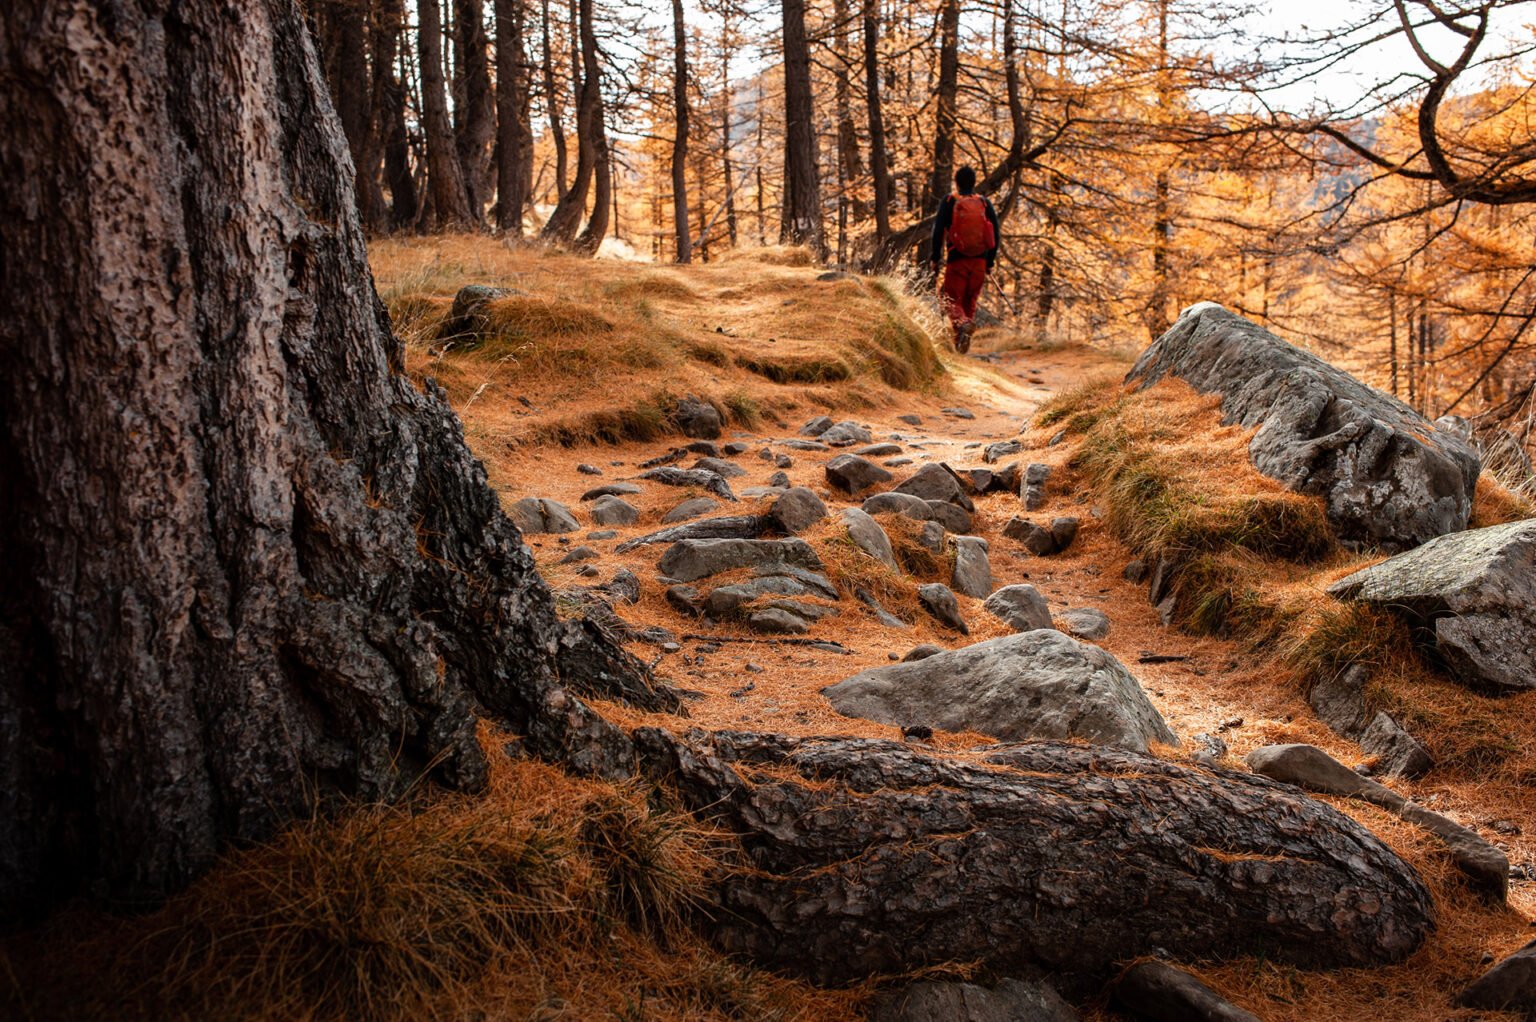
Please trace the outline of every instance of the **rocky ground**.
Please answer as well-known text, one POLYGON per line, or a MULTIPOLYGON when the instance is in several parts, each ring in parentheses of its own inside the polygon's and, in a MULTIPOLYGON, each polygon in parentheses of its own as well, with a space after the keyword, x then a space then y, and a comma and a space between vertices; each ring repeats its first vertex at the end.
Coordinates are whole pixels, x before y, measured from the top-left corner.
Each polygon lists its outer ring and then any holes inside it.
MULTIPOLYGON (((1277 745, 1313 745, 1347 766, 1376 761, 1330 727, 1270 656, 1238 638, 1201 637, 1170 627, 1148 597, 1146 570, 1106 525, 1106 511, 1068 460, 1074 444, 1034 419, 1040 405, 1089 381, 1123 377, 1130 361, 1084 347, 1032 348, 996 331, 981 334, 978 357, 943 356, 943 379, 903 390, 852 383, 754 390, 763 411, 749 429, 713 401, 684 401, 671 414, 686 431, 612 443, 499 442, 500 434, 537 437, 550 419, 625 404, 654 380, 608 374, 553 395, 535 374, 498 380, 493 369, 448 389, 476 447, 567 615, 596 617, 680 696, 691 724, 706 729, 901 739, 915 746, 958 751, 1017 736, 1003 702, 951 697, 944 684, 959 649, 973 659, 1022 628, 1051 624, 1076 640, 1014 652, 1024 664, 1071 656, 1075 675, 1094 675, 1099 716, 1064 714, 1049 736, 1145 749, 1174 762, 1261 772, 1301 786, 1358 820, 1424 875, 1434 899, 1437 931, 1405 965, 1308 973, 1249 958, 1199 971, 1220 994, 1268 1019, 1351 1018, 1389 1008, 1403 1019, 1506 1017, 1449 1004, 1454 993, 1526 943, 1536 902, 1536 855, 1518 788, 1446 770, 1388 780, 1387 795, 1343 784, 1330 766, 1268 752, 1244 764, 1254 751, 1277 745), (882 668, 937 653, 933 669, 904 665, 898 700, 882 668), (703 538, 640 542, 664 529, 691 529, 703 538), (504 391, 493 409, 471 407, 491 384, 504 391), (1508 860, 1507 901, 1492 893, 1508 860), (1140 689, 1129 697, 1116 672, 1132 675, 1140 689), (1397 792, 1412 800, 1422 819, 1403 812, 1397 792)), ((708 270, 654 300, 675 321, 692 316, 708 270)), ((680 729, 678 718, 606 702, 601 711, 621 724, 680 729)), ((715 308, 688 328, 738 338, 732 308, 715 308)), ((1245 443, 1248 431, 1218 425, 1211 415, 1212 443, 1245 443)), ((1106 994, 1082 1006, 1084 1018, 1119 1017, 1106 994)), ((727 279, 715 297, 750 304, 753 292, 727 279)), ((709 382, 692 369, 675 383, 704 394, 709 382)), ((755 308, 756 331, 772 330, 772 315, 755 308)), ((774 286, 787 288, 794 271, 780 270, 774 286)), ((802 336, 797 358, 815 346, 802 336)))

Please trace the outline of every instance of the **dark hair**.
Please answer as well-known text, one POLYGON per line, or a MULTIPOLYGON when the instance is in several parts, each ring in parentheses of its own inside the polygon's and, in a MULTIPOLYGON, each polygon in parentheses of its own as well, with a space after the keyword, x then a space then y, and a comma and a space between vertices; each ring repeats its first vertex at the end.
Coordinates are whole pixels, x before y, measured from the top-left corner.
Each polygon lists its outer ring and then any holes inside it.
POLYGON ((954 178, 957 188, 962 192, 968 192, 974 189, 976 184, 976 174, 973 168, 964 165, 955 172, 954 178))

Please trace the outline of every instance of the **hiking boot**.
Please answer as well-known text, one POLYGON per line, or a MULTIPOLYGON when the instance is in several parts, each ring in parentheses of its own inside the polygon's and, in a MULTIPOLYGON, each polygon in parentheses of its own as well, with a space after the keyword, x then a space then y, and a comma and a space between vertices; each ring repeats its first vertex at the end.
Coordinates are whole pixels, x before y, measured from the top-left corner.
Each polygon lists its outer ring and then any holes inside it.
POLYGON ((967 323, 960 325, 957 329, 955 339, 955 349, 957 353, 966 354, 969 350, 972 333, 974 332, 974 324, 967 323))

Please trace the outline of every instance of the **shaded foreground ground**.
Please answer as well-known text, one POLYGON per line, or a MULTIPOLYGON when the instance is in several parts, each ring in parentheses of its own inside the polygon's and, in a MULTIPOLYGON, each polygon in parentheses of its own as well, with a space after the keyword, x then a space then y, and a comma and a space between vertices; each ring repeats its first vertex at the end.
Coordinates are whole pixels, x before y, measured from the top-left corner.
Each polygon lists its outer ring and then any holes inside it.
MULTIPOLYGON (((975 599, 959 596, 970 637, 943 628, 916 608, 915 581, 950 581, 944 559, 912 564, 915 578, 888 572, 849 547, 834 514, 853 501, 829 495, 830 517, 808 532, 835 581, 864 583, 912 627, 887 628, 851 599, 811 631, 846 652, 774 643, 735 627, 702 625, 666 603, 656 567, 664 544, 616 553, 622 540, 658 528, 661 515, 696 492, 642 481, 639 522, 599 541, 579 496, 594 485, 637 477, 640 465, 686 442, 665 421, 677 400, 691 393, 717 405, 727 421, 719 442, 747 443, 733 490, 766 484, 778 467, 758 452, 789 455, 791 482, 824 490, 823 463, 836 452, 795 451, 779 443, 815 414, 856 419, 914 461, 897 478, 926 463, 978 466, 986 442, 1020 439, 1019 460, 1053 465, 1047 504, 1032 516, 1077 515, 1083 528, 1069 552, 1038 559, 1001 533, 1005 521, 1024 510, 1013 493, 978 497, 974 532, 989 540, 994 584, 1034 583, 1057 614, 1071 606, 1104 609, 1114 626, 1101 645, 1130 667, 1184 745, 1159 754, 1187 760, 1198 732, 1221 736, 1235 760, 1264 743, 1308 741, 1353 764, 1361 751, 1321 726, 1304 700, 1301 671, 1279 656, 1286 636, 1196 635, 1162 625, 1144 590, 1120 574, 1133 555, 1110 527, 1111 509, 1072 459, 1085 439, 1069 415, 1045 427, 1035 413, 1052 400, 1097 414, 1125 369, 1124 359, 1084 347, 1033 347, 995 328, 980 334, 971 359, 936 353, 926 336, 940 331, 933 313, 888 282, 822 278, 793 252, 690 269, 634 266, 512 252, 480 238, 378 244, 374 274, 408 346, 411 373, 440 379, 505 505, 529 495, 567 503, 583 527, 565 537, 529 535, 542 572, 558 594, 632 570, 642 582, 639 602, 616 607, 630 626, 667 628, 676 643, 634 641, 629 649, 689 696, 688 711, 697 727, 900 738, 898 729, 837 715, 818 690, 925 641, 952 647, 1006 633, 975 599), (491 338, 474 346, 439 332, 456 289, 471 282, 517 289, 490 307, 491 338), (593 560, 561 563, 580 544, 596 550, 593 560)), ((630 913, 614 930, 561 923, 508 957, 489 944, 492 964, 452 1007, 520 1017, 856 1018, 866 991, 823 994, 722 962, 672 928, 651 928, 636 911, 682 912, 688 898, 661 885, 624 902, 633 885, 612 880, 610 842, 560 816, 563 806, 596 807, 663 865, 658 874, 684 886, 707 873, 712 836, 534 764, 503 764, 491 799, 519 805, 520 847, 571 847, 577 872, 539 877, 562 891, 562 919, 630 913), (490 995, 509 984, 533 993, 490 995)), ((1398 789, 1500 844, 1517 868, 1507 909, 1482 905, 1455 877, 1443 852, 1422 834, 1385 813, 1353 802, 1337 803, 1421 871, 1435 895, 1440 928, 1406 964, 1385 969, 1306 973, 1251 959, 1194 968, 1212 985, 1267 1020, 1354 1019, 1387 1013, 1405 1021, 1504 1017, 1450 1008, 1448 999, 1486 966, 1526 942, 1536 902, 1528 789, 1536 774, 1535 695, 1499 701, 1470 696, 1409 670, 1389 698, 1424 705, 1425 738, 1446 765, 1398 789)), ((1245 466, 1242 433, 1218 426, 1212 404, 1170 385, 1131 411, 1165 456, 1210 490, 1272 487, 1245 466)), ((1322 587, 1356 562, 1340 556, 1254 583, 1295 603, 1325 605, 1322 587)), ((250 987, 304 972, 303 944, 298 959, 242 984, 189 963, 178 966, 209 987, 207 1005, 260 996, 250 987)), ((205 909, 296 858, 237 860, 200 884, 205 909)), ((366 816, 347 830, 318 826, 319 839, 298 838, 311 868, 357 837, 408 824, 366 816)), ((409 994, 360 1002, 369 1013, 441 1011, 445 1003, 409 994)), ((492 816, 456 802, 423 815, 478 833, 492 816)), ((611 720, 676 728, 678 720, 605 704, 611 720)), ((119 933, 111 927, 77 956, 88 972, 119 933)), ((989 741, 983 734, 937 734, 933 745, 958 749, 989 741)), ((765 511, 768 504, 744 499, 715 513, 765 511)), ((1086 1005, 1085 1018, 1115 1018, 1104 1005, 1086 1005)), ((1255 559, 1254 573, 1280 570, 1255 559)))

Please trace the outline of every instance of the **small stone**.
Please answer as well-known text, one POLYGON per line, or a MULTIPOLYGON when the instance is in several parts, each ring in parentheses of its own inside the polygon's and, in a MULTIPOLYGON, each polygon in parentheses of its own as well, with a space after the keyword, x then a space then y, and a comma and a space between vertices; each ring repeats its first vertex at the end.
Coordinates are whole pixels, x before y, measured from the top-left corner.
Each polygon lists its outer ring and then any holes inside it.
POLYGON ((945 549, 947 533, 943 525, 937 521, 930 520, 924 523, 918 537, 918 542, 926 548, 935 553, 942 553, 945 549))
POLYGON ((761 673, 765 670, 763 666, 754 662, 747 662, 744 666, 744 670, 750 673, 761 673))
POLYGON ((1058 552, 1068 549, 1075 539, 1079 528, 1079 521, 1075 516, 1053 518, 1050 524, 1050 533, 1058 552))
POLYGON ((1134 559, 1126 564, 1122 572, 1122 577, 1129 582, 1138 583, 1145 581, 1149 573, 1149 569, 1145 561, 1138 559, 1134 559))
POLYGON ((718 459, 720 454, 719 448, 713 442, 706 440, 696 440, 685 445, 683 449, 688 452, 699 454, 708 458, 718 459))
POLYGON ((1021 542, 1028 551, 1037 556, 1047 556, 1056 552, 1057 548, 1055 540, 1050 531, 1026 519, 1014 517, 1005 524, 1003 531, 1005 537, 1021 542))
POLYGON ((577 470, 580 474, 592 476, 602 476, 604 473, 600 468, 586 463, 577 464, 577 470))
POLYGON ((1070 608, 1059 615, 1064 631, 1078 638, 1092 640, 1098 640, 1108 636, 1111 627, 1109 618, 1103 611, 1093 608, 1070 608))
POLYGON ((976 598, 986 598, 992 591, 992 577, 986 539, 974 536, 959 536, 954 539, 955 555, 952 577, 953 588, 958 592, 976 598))
POLYGON ((638 521, 639 513, 637 508, 617 496, 603 496, 598 498, 591 504, 589 512, 594 524, 624 526, 633 525, 638 521))
POLYGON ((858 508, 845 508, 842 513, 842 521, 850 539, 858 549, 879 561, 893 571, 899 570, 888 536, 880 525, 868 514, 858 508))
POLYGON ((699 470, 712 471, 726 478, 732 478, 746 476, 746 470, 735 464, 717 457, 702 457, 695 462, 693 468, 699 470))
POLYGON ((691 395, 682 399, 673 413, 672 418, 678 429, 689 437, 712 440, 720 437, 722 426, 721 415, 715 407, 691 395))
POLYGON ((1027 584, 1014 584, 1000 588, 989 596, 983 604, 984 609, 1007 624, 1016 632, 1053 627, 1053 622, 1046 599, 1035 586, 1027 584))
POLYGON ((746 443, 738 441, 732 441, 723 445, 722 450, 726 456, 734 457, 745 453, 750 449, 750 445, 746 443))
POLYGON ((765 447, 760 449, 757 456, 763 460, 774 460, 775 454, 769 447, 765 447))
POLYGON ((869 430, 861 425, 850 420, 846 420, 837 423, 820 435, 818 439, 832 447, 840 447, 851 446, 856 443, 868 443, 873 439, 869 430))
POLYGON ((823 415, 808 420, 798 431, 801 435, 814 437, 819 436, 832 427, 833 421, 829 416, 823 415))
POLYGON ((558 563, 562 564, 575 563, 595 558, 599 556, 598 552, 590 547, 583 545, 571 549, 558 563))
POLYGON ((897 420, 909 425, 916 427, 922 425, 922 418, 918 415, 909 413, 896 416, 897 420))
POLYGON ((618 531, 611 529, 595 530, 588 533, 586 538, 590 540, 599 541, 615 539, 618 535, 618 531))
POLYGON ((857 449, 853 453, 866 457, 882 457, 901 454, 903 449, 898 443, 874 443, 857 449))
POLYGON ((946 586, 940 583, 931 583, 918 586, 917 593, 920 604, 939 622, 964 634, 969 635, 969 629, 960 613, 958 603, 952 591, 946 586))
POLYGON ((1015 440, 1006 440, 997 442, 987 445, 983 453, 983 461, 989 464, 996 463, 1004 458, 1020 452, 1023 448, 1021 443, 1015 440))
POLYGON ((795 460, 787 454, 777 454, 774 459, 775 466, 780 469, 786 469, 793 466, 795 460))
POLYGON ((1045 485, 1051 473, 1051 466, 1041 463, 1031 463, 1024 470, 1022 497, 1027 511, 1038 510, 1045 502, 1045 485))
POLYGON ((696 497, 684 501, 674 507, 661 517, 661 524, 672 524, 684 521, 707 514, 717 509, 720 505, 718 501, 705 497, 696 497))
POLYGON ((598 576, 600 572, 596 566, 587 564, 577 570, 577 575, 590 578, 598 576))
POLYGON ((890 473, 857 455, 842 454, 827 462, 824 470, 828 483, 834 488, 855 495, 874 486, 890 481, 893 477, 890 473))
POLYGON ((641 584, 637 574, 627 569, 619 569, 611 580, 604 584, 601 588, 615 598, 629 604, 634 604, 639 601, 641 593, 641 584))
POLYGON ((905 655, 899 658, 901 662, 910 662, 920 660, 944 652, 944 648, 933 643, 925 643, 917 646, 908 651, 905 655))
POLYGON ((508 516, 524 534, 575 532, 580 526, 566 506, 556 501, 545 498, 528 497, 517 501, 507 511, 508 516))
POLYGON ((775 528, 787 535, 796 535, 806 530, 827 516, 826 506, 814 492, 805 487, 795 487, 786 490, 776 499, 768 515, 775 528))
POLYGON ((887 460, 881 463, 886 467, 903 467, 915 463, 914 459, 910 457, 899 457, 887 460))
POLYGON ((975 414, 966 408, 958 407, 941 408, 941 412, 946 415, 963 420, 975 420, 975 414))
POLYGON ((809 630, 809 622, 783 608, 771 607, 752 613, 747 620, 747 626, 753 630, 767 634, 803 634, 809 630))

